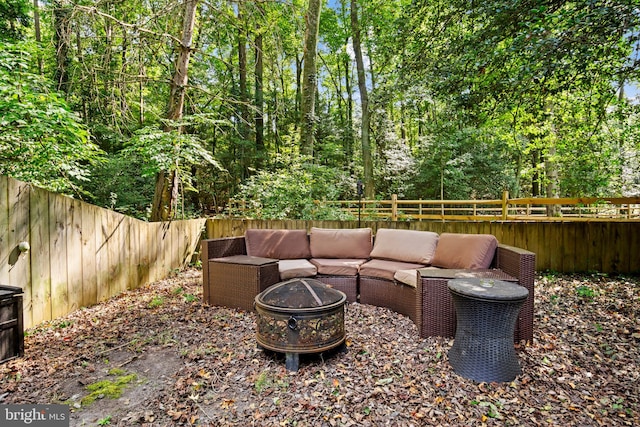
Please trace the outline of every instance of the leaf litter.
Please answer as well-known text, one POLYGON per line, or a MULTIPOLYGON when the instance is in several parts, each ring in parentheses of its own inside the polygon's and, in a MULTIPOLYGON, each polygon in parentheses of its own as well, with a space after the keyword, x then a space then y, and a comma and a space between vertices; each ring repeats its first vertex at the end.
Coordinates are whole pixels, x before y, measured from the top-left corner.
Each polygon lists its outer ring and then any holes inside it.
POLYGON ((115 425, 170 426, 401 426, 446 425, 456 426, 525 425, 631 426, 640 424, 640 315, 640 278, 592 274, 580 275, 540 274, 536 279, 534 343, 516 345, 523 372, 511 383, 476 383, 454 373, 446 357, 454 339, 440 337, 420 339, 412 320, 384 308, 349 303, 345 320, 347 350, 318 355, 302 355, 298 372, 287 372, 283 355, 261 350, 255 343, 255 313, 203 304, 201 270, 187 269, 168 278, 28 330, 25 339, 25 356, 0 365, 0 404, 70 404, 72 425, 95 425, 106 420, 115 425), (114 370, 134 380, 124 386, 119 397, 99 396, 89 404, 90 385, 113 379, 114 370))

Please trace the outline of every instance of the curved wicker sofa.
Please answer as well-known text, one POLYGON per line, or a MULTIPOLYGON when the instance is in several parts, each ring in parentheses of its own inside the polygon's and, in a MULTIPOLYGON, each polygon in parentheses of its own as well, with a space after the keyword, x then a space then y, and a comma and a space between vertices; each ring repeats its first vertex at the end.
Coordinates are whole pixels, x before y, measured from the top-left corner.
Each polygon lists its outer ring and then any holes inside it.
POLYGON ((464 277, 489 278, 516 282, 529 290, 529 296, 519 315, 514 336, 515 341, 532 341, 535 264, 535 254, 523 249, 501 244, 491 235, 443 234, 409 230, 379 229, 377 235, 373 236, 370 229, 328 229, 312 228, 309 234, 306 230, 247 230, 245 236, 203 240, 201 255, 203 267, 204 298, 210 305, 223 305, 248 310, 252 310, 254 297, 263 290, 279 281, 294 277, 313 277, 344 292, 348 301, 385 307, 407 316, 416 324, 421 337, 438 336, 451 337, 455 336, 456 318, 452 299, 447 287, 448 279, 464 277))

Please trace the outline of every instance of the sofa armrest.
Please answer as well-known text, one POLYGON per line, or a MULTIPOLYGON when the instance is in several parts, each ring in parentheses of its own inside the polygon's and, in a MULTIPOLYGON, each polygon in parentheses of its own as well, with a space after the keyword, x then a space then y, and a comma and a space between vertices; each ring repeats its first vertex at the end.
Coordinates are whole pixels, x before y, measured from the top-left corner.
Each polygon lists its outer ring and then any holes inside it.
POLYGON ((201 256, 201 260, 203 263, 209 259, 227 257, 227 256, 246 255, 246 249, 244 237, 233 237, 210 239, 206 239, 202 241, 201 256))
POLYGON ((203 239, 201 245, 201 258, 203 273, 203 283, 205 286, 209 276, 209 260, 215 258, 220 258, 237 255, 246 255, 246 248, 244 236, 238 237, 219 238, 211 239, 203 239))
POLYGON ((502 244, 499 244, 495 254, 494 267, 518 279, 519 284, 528 288, 532 288, 535 278, 535 269, 536 257, 535 253, 519 248, 502 244))
POLYGON ((500 244, 498 247, 495 260, 496 266, 504 272, 518 279, 518 283, 529 291, 529 295, 521 309, 516 327, 515 336, 517 341, 524 340, 528 342, 533 342, 534 302, 534 290, 536 259, 535 253, 516 247, 500 244))

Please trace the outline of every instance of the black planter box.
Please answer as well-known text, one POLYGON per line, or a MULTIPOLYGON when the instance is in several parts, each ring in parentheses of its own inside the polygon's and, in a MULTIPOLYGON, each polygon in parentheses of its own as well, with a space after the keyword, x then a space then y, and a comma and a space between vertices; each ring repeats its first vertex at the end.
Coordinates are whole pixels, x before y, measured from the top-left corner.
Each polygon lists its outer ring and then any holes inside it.
POLYGON ((24 352, 24 338, 22 289, 17 287, 0 285, 0 363, 3 363, 14 358, 23 356, 24 352))

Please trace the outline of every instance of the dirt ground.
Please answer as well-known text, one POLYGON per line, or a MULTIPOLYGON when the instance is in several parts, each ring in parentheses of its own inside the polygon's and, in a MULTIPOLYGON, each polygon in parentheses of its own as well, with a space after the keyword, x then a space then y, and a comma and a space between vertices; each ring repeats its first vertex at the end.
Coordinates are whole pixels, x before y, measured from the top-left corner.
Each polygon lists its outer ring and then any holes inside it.
POLYGON ((0 403, 63 403, 71 406, 71 426, 120 425, 170 426, 181 425, 242 426, 327 426, 516 425, 619 426, 640 424, 640 316, 640 277, 539 275, 536 282, 536 321, 534 343, 516 349, 524 373, 510 383, 477 383, 454 374, 446 356, 454 340, 442 338, 420 339, 411 320, 386 309, 349 303, 345 321, 347 350, 301 358, 299 371, 287 372, 282 355, 261 350, 255 343, 255 314, 202 303, 201 270, 189 269, 176 275, 27 331, 24 357, 0 364, 0 403))

